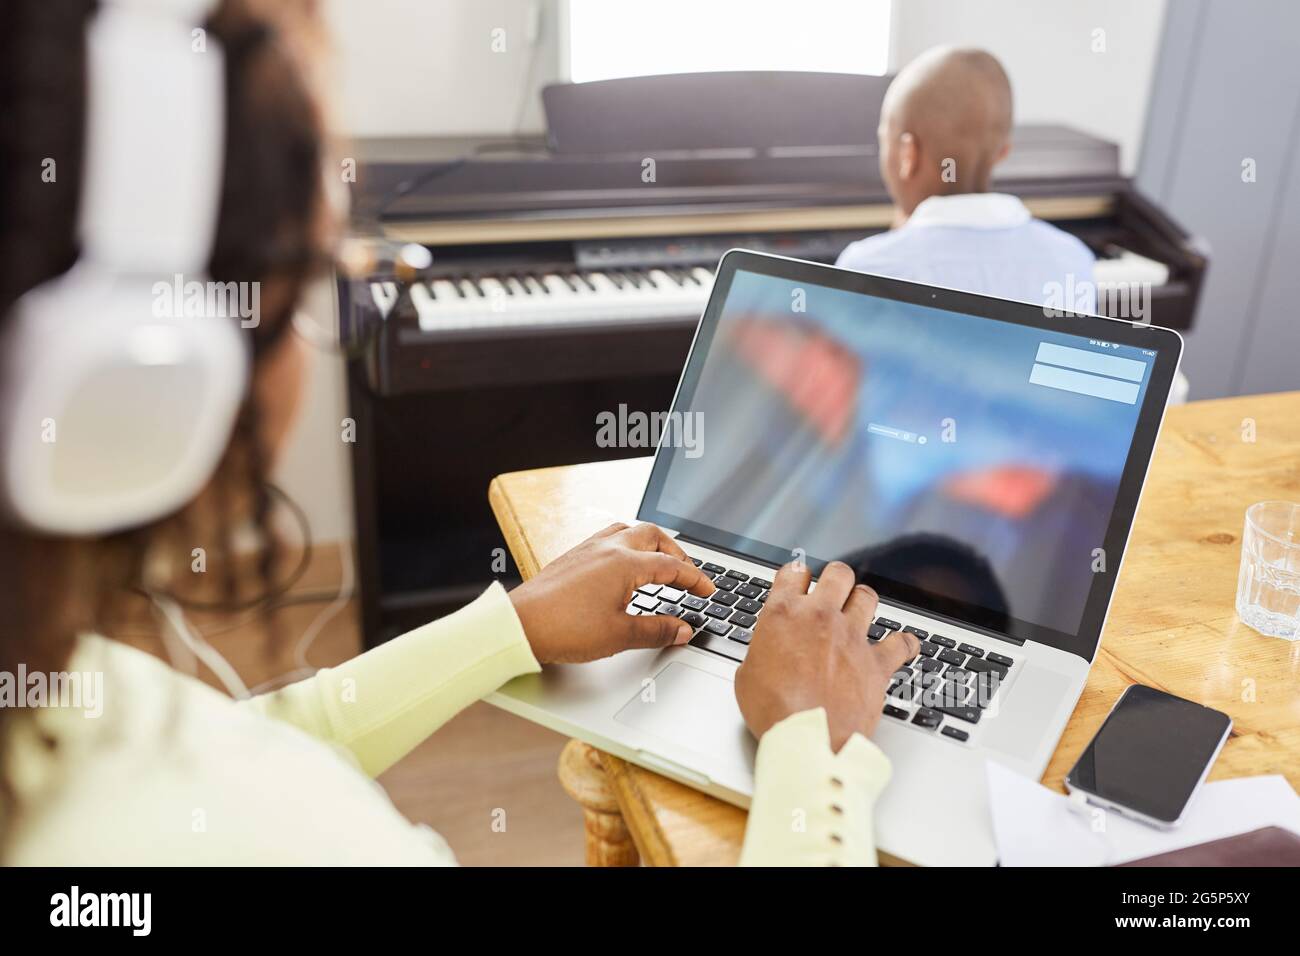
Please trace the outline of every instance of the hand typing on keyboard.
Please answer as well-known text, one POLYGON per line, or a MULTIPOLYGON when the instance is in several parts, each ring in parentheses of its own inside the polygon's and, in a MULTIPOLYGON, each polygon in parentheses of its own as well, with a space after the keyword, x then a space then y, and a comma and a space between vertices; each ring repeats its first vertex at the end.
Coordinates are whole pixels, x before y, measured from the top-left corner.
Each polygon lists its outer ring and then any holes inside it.
POLYGON ((843 562, 830 562, 821 573, 816 589, 809 593, 810 573, 805 566, 786 565, 778 571, 743 663, 735 677, 735 690, 740 709, 751 732, 758 738, 773 725, 794 714, 819 707, 826 709, 832 747, 838 750, 855 731, 869 736, 880 719, 886 690, 893 673, 918 654, 918 638, 909 632, 893 632, 873 644, 866 636, 877 606, 877 594, 866 585, 856 585, 853 571, 843 562))
POLYGON ((509 594, 535 657, 541 662, 583 662, 603 658, 626 649, 660 647, 689 642, 693 632, 691 625, 671 615, 630 616, 625 609, 636 588, 649 583, 668 586, 706 598, 716 591, 712 582, 665 532, 650 523, 632 527, 619 523, 608 527, 567 552, 509 594))

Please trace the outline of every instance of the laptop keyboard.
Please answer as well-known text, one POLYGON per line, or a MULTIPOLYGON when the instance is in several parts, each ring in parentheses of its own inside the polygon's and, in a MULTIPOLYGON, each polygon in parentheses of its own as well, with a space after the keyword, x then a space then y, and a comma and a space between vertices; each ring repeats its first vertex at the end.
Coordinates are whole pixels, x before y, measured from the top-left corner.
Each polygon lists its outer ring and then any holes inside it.
MULTIPOLYGON (((884 715, 957 741, 968 741, 971 729, 980 722, 1016 662, 1001 653, 879 616, 868 628, 867 639, 874 642, 899 629, 914 634, 919 640, 919 654, 891 676, 883 711, 884 715)), ((695 631, 691 645, 740 663, 744 660, 772 581, 693 558, 694 564, 710 576, 717 589, 710 598, 700 598, 676 588, 651 584, 638 589, 626 611, 631 614, 666 614, 685 620, 695 631)))

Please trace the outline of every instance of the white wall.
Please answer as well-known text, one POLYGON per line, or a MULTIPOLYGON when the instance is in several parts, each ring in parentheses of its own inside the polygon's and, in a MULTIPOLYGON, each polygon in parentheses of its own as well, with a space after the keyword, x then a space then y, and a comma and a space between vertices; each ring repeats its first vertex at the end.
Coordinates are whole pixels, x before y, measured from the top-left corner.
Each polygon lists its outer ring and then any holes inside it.
MULTIPOLYGON (((562 75, 561 0, 325 0, 325 17, 334 39, 340 98, 338 114, 344 133, 361 136, 534 132, 543 128, 538 89, 562 75), (492 51, 493 29, 505 30, 505 52, 492 51)), ((1016 94, 1018 120, 1063 122, 1120 143, 1125 172, 1135 170, 1166 0, 895 0, 891 62, 897 67, 932 45, 946 43, 980 46, 996 54, 1008 69, 1016 94), (1105 30, 1105 52, 1093 53, 1094 29, 1105 30)))
POLYGON ((343 131, 353 136, 508 134, 541 130, 542 118, 538 89, 556 77, 558 28, 556 0, 325 0, 325 19, 333 38, 343 131), (504 30, 504 52, 493 52, 494 30, 504 30))
MULTIPOLYGON (((275 463, 274 479, 306 512, 315 541, 344 541, 352 536, 351 480, 348 447, 342 440, 341 422, 346 415, 346 382, 344 365, 340 356, 308 345, 309 370, 295 425, 275 463)), ((330 281, 322 280, 312 285, 300 309, 325 331, 336 328, 333 286, 330 281)))
POLYGON ((1120 144, 1123 170, 1130 175, 1135 171, 1142 138, 1150 86, 1158 51, 1165 0, 896 0, 893 31, 893 70, 934 44, 955 44, 982 47, 997 56, 1009 73, 1016 101, 1017 122, 1062 122, 1120 144), (1094 30, 1104 29, 1105 52, 1093 52, 1094 30))

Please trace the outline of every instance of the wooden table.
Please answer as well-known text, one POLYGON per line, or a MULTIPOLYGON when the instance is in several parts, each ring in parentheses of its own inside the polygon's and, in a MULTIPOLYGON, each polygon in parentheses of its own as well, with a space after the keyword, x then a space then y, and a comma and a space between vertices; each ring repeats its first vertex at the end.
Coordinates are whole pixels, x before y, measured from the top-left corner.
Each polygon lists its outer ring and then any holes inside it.
MULTIPOLYGON (((1084 692, 1041 781, 1055 790, 1124 688, 1138 681, 1228 712, 1234 720, 1233 732, 1211 772, 1210 780, 1280 772, 1300 790, 1300 644, 1262 637, 1235 618, 1234 602, 1245 508, 1268 498, 1300 501, 1300 391, 1193 403, 1169 410, 1101 645, 1084 692)), ((587 813, 588 863, 608 865, 730 865, 738 860, 746 812, 573 740, 561 758, 561 780, 587 813)), ((615 517, 633 515, 648 472, 650 458, 503 474, 490 487, 490 503, 525 578, 615 517)))

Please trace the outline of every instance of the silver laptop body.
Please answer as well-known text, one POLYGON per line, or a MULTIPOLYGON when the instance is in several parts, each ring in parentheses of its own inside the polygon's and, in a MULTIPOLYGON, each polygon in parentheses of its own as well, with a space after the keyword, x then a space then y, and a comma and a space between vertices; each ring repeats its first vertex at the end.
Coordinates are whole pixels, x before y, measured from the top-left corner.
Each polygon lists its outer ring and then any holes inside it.
MULTIPOLYGON (((1087 548, 1085 579, 1062 574, 1039 590, 1018 602, 1051 609, 1073 588, 1086 590, 1083 620, 1074 633, 1052 638, 1023 621, 992 627, 984 610, 966 616, 913 590, 893 601, 890 581, 868 578, 881 596, 878 619, 925 633, 932 658, 948 655, 942 670, 997 672, 996 691, 976 715, 957 706, 936 721, 918 692, 915 701, 891 695, 873 739, 891 759, 894 776, 875 806, 875 832, 880 853, 920 865, 992 865, 997 861, 987 800, 985 763, 993 759, 1035 780, 1042 776, 1081 693, 1095 653, 1182 347, 1180 337, 1167 330, 1095 316, 1049 316, 1041 308, 743 251, 731 251, 722 261, 674 402, 674 411, 685 411, 718 369, 705 362, 720 323, 728 321, 728 298, 770 285, 772 300, 784 303, 787 288, 804 292, 805 311, 773 319, 778 333, 787 326, 804 335, 822 297, 830 311, 910 310, 941 323, 952 313, 962 317, 962 334, 981 335, 981 323, 998 323, 999 334, 1033 337, 1037 348, 1014 367, 1031 385, 1019 386, 1032 401, 1097 402, 1098 414, 1138 417, 1100 546, 1101 560, 1087 548)), ((733 679, 746 645, 705 631, 691 645, 662 651, 632 651, 593 664, 552 666, 515 680, 487 699, 501 708, 737 805, 746 807, 753 792, 755 744, 734 702, 733 679)), ((662 509, 664 487, 680 464, 682 487, 692 488, 693 465, 665 431, 640 513, 622 520, 653 520, 674 535, 687 553, 736 584, 771 581, 791 542, 699 532, 701 513, 674 519, 662 509)), ((1036 491, 1033 479, 995 471, 956 485, 963 497, 950 517, 976 527, 968 512, 991 494, 994 505, 1021 513, 1036 491)), ((892 455, 922 453, 923 431, 877 422, 852 430, 857 440, 884 442, 892 455)), ((722 390, 705 419, 704 439, 729 427, 730 395, 743 392, 722 390)), ((781 339, 757 335, 739 352, 761 369, 781 339)), ((628 610, 638 614, 674 602, 646 592, 628 610)), ((769 321, 751 302, 735 313, 746 321, 769 321)), ((906 347, 909 329, 896 317, 888 332, 906 347)), ((916 521, 942 527, 942 509, 927 516, 923 504, 916 521)), ((815 572, 832 556, 809 549, 808 562, 815 572)), ((835 498, 857 501, 852 475, 835 498)), ((763 519, 768 530, 781 526, 779 514, 763 519)), ((911 665, 920 681, 920 656, 911 665)))

